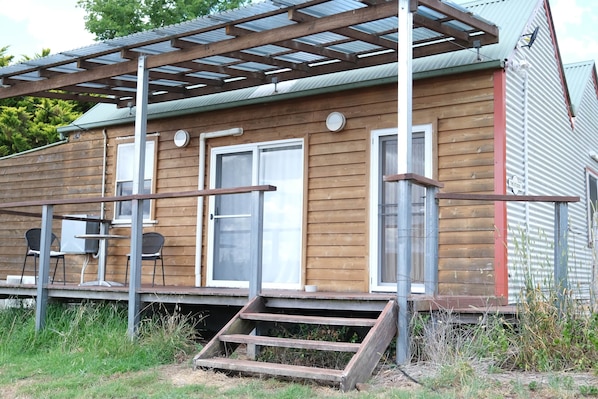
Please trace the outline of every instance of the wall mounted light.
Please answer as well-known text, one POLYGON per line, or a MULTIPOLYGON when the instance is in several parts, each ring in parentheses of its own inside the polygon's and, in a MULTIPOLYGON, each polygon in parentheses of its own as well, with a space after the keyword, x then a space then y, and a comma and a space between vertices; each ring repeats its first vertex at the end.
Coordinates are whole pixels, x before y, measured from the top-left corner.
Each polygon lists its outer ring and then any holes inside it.
POLYGON ((336 132, 340 131, 345 127, 346 121, 344 114, 334 111, 336 112, 332 112, 327 116, 326 121, 326 127, 332 132, 336 132))
POLYGON ((189 144, 190 138, 190 136, 188 132, 184 130, 178 130, 174 135, 174 143, 176 147, 180 148, 185 147, 189 144))
POLYGON ((594 161, 598 162, 598 153, 594 151, 593 151, 589 153, 590 159, 591 157, 594 161))

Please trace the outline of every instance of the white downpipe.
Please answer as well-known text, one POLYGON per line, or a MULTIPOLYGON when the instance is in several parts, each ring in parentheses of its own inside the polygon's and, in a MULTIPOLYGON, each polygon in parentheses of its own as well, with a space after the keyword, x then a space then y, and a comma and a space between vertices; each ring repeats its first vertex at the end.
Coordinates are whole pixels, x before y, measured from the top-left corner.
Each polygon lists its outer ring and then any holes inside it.
MULTIPOLYGON (((103 155, 102 174, 101 193, 101 197, 104 198, 105 196, 106 183, 107 167, 107 134, 106 129, 102 129, 103 139, 103 155)), ((102 202, 100 212, 100 218, 102 221, 105 217, 105 204, 106 203, 102 202)))
MULTIPOLYGON (((523 125, 523 158, 524 162, 523 167, 524 179, 524 194, 529 195, 529 147, 528 128, 529 130, 529 75, 528 68, 522 69, 523 77, 523 125)), ((529 202, 524 202, 525 210, 525 224, 527 241, 530 237, 530 206, 529 202)), ((528 273, 531 272, 531 256, 529 252, 530 244, 531 243, 527 242, 526 258, 525 262, 528 269, 528 273)))
MULTIPOLYGON (((199 176, 198 189, 203 191, 205 183, 205 173, 206 141, 207 139, 230 136, 239 136, 243 134, 243 128, 231 128, 231 129, 209 132, 200 133, 199 154, 199 176)), ((195 286, 200 288, 201 284, 202 249, 203 223, 203 213, 204 199, 203 195, 198 197, 197 212, 196 255, 195 270, 195 286)))

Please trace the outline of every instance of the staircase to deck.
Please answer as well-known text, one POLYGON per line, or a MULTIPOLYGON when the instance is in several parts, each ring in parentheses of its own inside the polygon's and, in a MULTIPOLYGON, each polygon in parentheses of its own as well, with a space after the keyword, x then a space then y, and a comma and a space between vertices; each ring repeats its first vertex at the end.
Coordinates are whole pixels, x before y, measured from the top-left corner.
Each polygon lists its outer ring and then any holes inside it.
POLYGON ((328 316, 305 314, 297 309, 284 313, 277 309, 268 308, 266 300, 258 296, 252 300, 235 315, 216 335, 193 360, 194 368, 208 368, 235 372, 288 378, 313 380, 339 387, 343 392, 353 389, 357 383, 364 382, 369 378, 384 352, 397 333, 397 306, 394 300, 389 301, 376 317, 357 317, 332 315, 328 316), (337 369, 259 361, 240 356, 235 352, 241 344, 259 351, 269 347, 330 352, 345 352, 353 354, 343 369, 337 369), (268 327, 274 325, 296 326, 301 325, 342 327, 364 331, 363 338, 356 342, 335 342, 313 339, 282 338, 277 336, 267 336, 268 327))

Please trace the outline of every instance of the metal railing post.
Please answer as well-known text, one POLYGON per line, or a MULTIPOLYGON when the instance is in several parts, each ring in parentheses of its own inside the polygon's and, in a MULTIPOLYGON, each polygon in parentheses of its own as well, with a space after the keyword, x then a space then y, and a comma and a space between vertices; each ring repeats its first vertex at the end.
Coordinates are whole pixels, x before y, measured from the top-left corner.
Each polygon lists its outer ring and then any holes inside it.
POLYGON ((568 228, 568 206, 566 202, 555 202, 555 223, 554 240, 555 244, 554 251, 554 277, 558 308, 562 310, 565 303, 565 296, 568 289, 568 236, 567 232, 568 228))
POLYGON ((47 286, 49 281, 50 257, 52 231, 53 209, 53 205, 44 205, 42 208, 42 219, 40 241, 40 251, 38 276, 35 276, 37 284, 36 304, 35 331, 37 332, 43 329, 45 325, 48 299, 48 290, 47 286))
POLYGON ((424 277, 425 294, 433 296, 437 295, 438 289, 438 231, 439 220, 438 201, 436 197, 439 188, 429 185, 426 189, 426 231, 424 277))
POLYGON ((262 191, 252 191, 252 209, 250 247, 250 260, 251 268, 249 284, 249 299, 253 299, 257 296, 261 295, 262 287, 262 249, 263 227, 263 216, 264 194, 262 191))

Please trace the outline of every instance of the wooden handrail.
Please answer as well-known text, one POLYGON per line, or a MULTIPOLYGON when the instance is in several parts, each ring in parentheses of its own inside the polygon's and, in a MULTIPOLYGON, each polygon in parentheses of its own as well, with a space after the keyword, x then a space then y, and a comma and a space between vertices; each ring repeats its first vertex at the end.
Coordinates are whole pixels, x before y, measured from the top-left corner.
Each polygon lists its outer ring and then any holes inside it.
POLYGON ((444 183, 413 173, 406 173, 404 174, 399 174, 384 176, 383 179, 386 182, 396 182, 404 180, 409 180, 421 186, 426 187, 433 187, 442 188, 444 187, 444 183))
POLYGON ((249 186, 230 188, 224 188, 176 192, 128 195, 119 196, 80 198, 66 199, 40 200, 4 203, 0 203, 0 209, 35 206, 54 205, 80 204, 124 201, 154 199, 182 198, 193 197, 218 195, 237 194, 248 193, 256 191, 276 191, 276 187, 271 185, 258 185, 256 186, 249 186))
POLYGON ((580 196, 548 196, 526 195, 510 195, 488 194, 451 193, 437 193, 435 198, 446 200, 463 200, 486 201, 508 201, 531 202, 580 202, 580 196))
MULTIPOLYGON (((107 219, 102 219, 95 217, 87 217, 67 215, 53 215, 53 219, 60 220, 64 220, 87 221, 93 221, 103 223, 107 223, 112 221, 107 219)), ((0 209, 0 214, 6 214, 19 216, 32 217, 38 218, 42 216, 42 213, 30 212, 16 211, 4 209, 0 209)))

